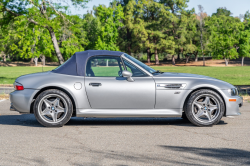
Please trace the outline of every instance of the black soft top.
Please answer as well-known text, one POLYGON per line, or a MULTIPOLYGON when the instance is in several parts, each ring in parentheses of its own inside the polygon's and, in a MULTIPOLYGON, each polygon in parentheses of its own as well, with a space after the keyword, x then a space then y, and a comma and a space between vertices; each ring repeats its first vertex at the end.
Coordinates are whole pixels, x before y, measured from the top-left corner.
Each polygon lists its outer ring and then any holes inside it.
POLYGON ((117 51, 98 50, 88 50, 86 51, 80 52, 76 52, 71 58, 58 68, 52 71, 52 72, 62 74, 72 75, 79 76, 85 76, 85 72, 86 66, 85 68, 88 59, 93 56, 103 55, 120 56, 125 53, 117 51))

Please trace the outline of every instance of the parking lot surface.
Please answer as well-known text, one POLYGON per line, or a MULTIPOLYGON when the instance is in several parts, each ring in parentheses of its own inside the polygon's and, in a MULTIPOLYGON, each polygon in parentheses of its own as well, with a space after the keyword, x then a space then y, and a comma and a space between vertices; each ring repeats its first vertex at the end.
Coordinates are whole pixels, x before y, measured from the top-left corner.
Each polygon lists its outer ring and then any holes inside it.
POLYGON ((232 118, 224 117, 218 125, 211 127, 196 127, 187 121, 180 118, 107 118, 103 119, 99 118, 72 118, 66 126, 59 128, 47 128, 43 127, 38 123, 33 115, 20 115, 19 113, 9 111, 10 100, 0 101, 0 165, 86 165, 84 166, 93 165, 160 165, 250 165, 250 103, 245 102, 241 110, 242 115, 237 117, 232 118))

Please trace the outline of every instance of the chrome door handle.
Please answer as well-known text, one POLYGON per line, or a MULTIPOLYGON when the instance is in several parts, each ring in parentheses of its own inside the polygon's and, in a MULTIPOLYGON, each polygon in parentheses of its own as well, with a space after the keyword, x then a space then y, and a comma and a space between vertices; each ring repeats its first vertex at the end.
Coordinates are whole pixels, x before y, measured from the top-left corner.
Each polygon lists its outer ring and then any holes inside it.
POLYGON ((89 86, 92 86, 97 87, 103 85, 100 83, 89 83, 89 86))

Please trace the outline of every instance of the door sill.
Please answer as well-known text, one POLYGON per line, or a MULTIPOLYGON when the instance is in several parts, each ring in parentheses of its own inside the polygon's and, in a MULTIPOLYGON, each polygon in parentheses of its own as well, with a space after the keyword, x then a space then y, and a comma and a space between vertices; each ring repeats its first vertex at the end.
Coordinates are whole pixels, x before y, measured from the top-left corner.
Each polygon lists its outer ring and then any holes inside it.
POLYGON ((96 117, 100 118, 119 117, 181 117, 182 115, 182 109, 77 109, 77 117, 96 117))

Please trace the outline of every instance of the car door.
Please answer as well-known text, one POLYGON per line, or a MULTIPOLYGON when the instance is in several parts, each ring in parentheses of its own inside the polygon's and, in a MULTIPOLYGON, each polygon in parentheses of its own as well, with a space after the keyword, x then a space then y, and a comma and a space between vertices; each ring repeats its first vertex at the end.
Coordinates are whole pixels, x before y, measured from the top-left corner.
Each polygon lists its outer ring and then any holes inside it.
MULTIPOLYGON (((130 64, 130 68, 126 66, 125 67, 123 62, 119 56, 96 56, 90 58, 87 63, 86 69, 85 84, 87 94, 91 107, 95 109, 153 109, 155 104, 155 83, 153 78, 143 72, 134 65, 130 64), (122 71, 126 69, 132 72, 132 78, 135 80, 132 82, 128 82, 126 78, 122 77, 122 71)), ((128 64, 130 62, 125 62, 128 64)))

